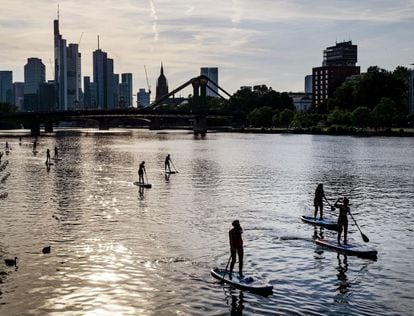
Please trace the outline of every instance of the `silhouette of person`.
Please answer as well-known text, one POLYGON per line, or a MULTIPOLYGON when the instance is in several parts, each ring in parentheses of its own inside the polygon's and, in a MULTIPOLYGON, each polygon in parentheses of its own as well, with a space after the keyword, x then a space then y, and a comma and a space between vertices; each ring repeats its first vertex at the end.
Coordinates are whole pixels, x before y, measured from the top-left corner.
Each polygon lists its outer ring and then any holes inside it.
POLYGON ((320 220, 324 219, 323 218, 323 197, 329 203, 326 198, 323 187, 323 184, 318 184, 318 185, 315 191, 314 204, 315 209, 314 214, 314 219, 316 220, 318 209, 319 207, 320 215, 320 220))
POLYGON ((145 183, 144 178, 144 172, 146 176, 145 161, 143 161, 139 164, 139 168, 138 173, 139 178, 138 182, 142 184, 144 184, 145 183))
POLYGON ((343 199, 339 198, 338 199, 335 203, 334 206, 339 209, 338 224, 338 245, 340 245, 340 240, 342 232, 343 230, 344 234, 344 245, 347 245, 347 241, 348 221, 347 214, 350 213, 349 203, 349 199, 345 197, 343 199), (342 199, 344 203, 339 203, 342 199))
POLYGON ((33 151, 36 151, 37 143, 36 139, 35 141, 34 139, 33 146, 33 151))
POLYGON ((7 141, 6 140, 5 148, 7 152, 9 149, 9 145, 7 141))
POLYGON ((244 253, 243 248, 243 243, 242 236, 243 230, 241 226, 240 225, 239 220, 234 220, 232 223, 233 228, 229 231, 229 237, 231 257, 230 271, 229 274, 231 278, 233 270, 236 260, 236 255, 238 256, 239 268, 239 273, 240 277, 243 277, 243 257, 244 253))
POLYGON ((167 172, 167 167, 168 169, 168 171, 171 172, 171 168, 170 165, 171 159, 170 154, 168 154, 165 159, 165 172, 167 172))
POLYGON ((50 164, 51 163, 50 159, 51 160, 50 154, 50 150, 48 148, 46 154, 47 155, 46 160, 46 164, 50 164))
POLYGON ((54 158, 59 158, 58 154, 58 150, 57 146, 55 146, 54 151, 54 158))
POLYGON ((20 135, 19 137, 19 145, 23 144, 22 143, 22 139, 20 135))

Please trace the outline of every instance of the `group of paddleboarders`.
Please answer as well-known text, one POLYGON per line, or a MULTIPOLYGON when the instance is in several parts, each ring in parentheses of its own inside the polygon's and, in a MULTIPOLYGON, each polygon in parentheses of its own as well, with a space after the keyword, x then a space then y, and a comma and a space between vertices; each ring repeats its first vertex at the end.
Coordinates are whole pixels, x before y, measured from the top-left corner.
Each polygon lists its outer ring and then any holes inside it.
MULTIPOLYGON (((51 160, 50 151, 51 150, 47 149, 46 154, 46 164, 51 164, 51 160)), ((57 159, 59 158, 59 156, 58 149, 56 145, 54 148, 54 157, 52 158, 57 159)))
POLYGON ((318 209, 320 214, 319 220, 323 220, 323 199, 330 205, 332 209, 339 208, 339 214, 337 222, 338 228, 338 242, 339 246, 342 232, 344 233, 344 245, 347 245, 348 220, 347 216, 350 212, 349 203, 349 199, 346 197, 342 198, 338 198, 333 207, 331 205, 327 199, 324 192, 323 185, 319 183, 315 191, 314 204, 315 209, 314 214, 314 219, 316 220, 318 209))
MULTIPOLYGON (((147 178, 147 175, 145 167, 145 161, 143 161, 139 164, 138 171, 138 182, 143 184, 145 183, 144 178, 144 173, 146 178, 147 178)), ((169 154, 166 155, 164 167, 165 173, 170 173, 172 172, 171 167, 172 162, 171 155, 169 154), (168 172, 167 170, 168 168, 168 172)))

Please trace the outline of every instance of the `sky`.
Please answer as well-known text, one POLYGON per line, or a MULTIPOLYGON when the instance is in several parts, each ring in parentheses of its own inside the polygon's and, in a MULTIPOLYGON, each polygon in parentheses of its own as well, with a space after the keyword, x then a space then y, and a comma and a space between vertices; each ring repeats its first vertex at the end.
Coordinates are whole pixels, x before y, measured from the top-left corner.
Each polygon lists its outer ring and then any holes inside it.
POLYGON ((312 67, 321 66, 324 48, 339 42, 351 40, 358 46, 358 63, 363 73, 372 64, 391 71, 399 65, 409 67, 414 61, 414 0, 307 0, 211 0, 207 1, 161 0, 0 0, 0 70, 13 70, 13 81, 24 81, 23 68, 29 56, 41 58, 46 67, 46 79, 53 79, 53 21, 57 16, 58 3, 60 10, 60 32, 69 43, 79 43, 82 56, 82 76, 92 76, 92 53, 97 47, 97 35, 100 35, 100 46, 114 61, 115 73, 132 72, 134 80, 134 93, 140 88, 147 88, 144 65, 147 69, 151 87, 154 92, 162 61, 170 90, 198 75, 201 67, 219 67, 219 85, 230 93, 236 92, 240 86, 265 84, 277 91, 304 91, 304 76, 312 73, 312 67))

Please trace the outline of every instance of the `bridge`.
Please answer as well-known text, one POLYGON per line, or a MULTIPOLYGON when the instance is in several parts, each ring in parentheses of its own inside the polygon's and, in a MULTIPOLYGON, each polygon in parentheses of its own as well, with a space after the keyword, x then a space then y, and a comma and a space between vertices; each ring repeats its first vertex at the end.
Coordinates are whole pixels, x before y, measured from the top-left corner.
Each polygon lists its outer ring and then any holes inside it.
POLYGON ((80 110, 37 112, 24 112, 6 113, 0 114, 0 121, 16 123, 30 129, 33 136, 39 135, 41 125, 43 125, 45 132, 53 132, 53 126, 62 121, 85 120, 93 120, 99 122, 99 129, 108 129, 111 121, 117 119, 123 119, 128 118, 144 120, 148 122, 151 129, 159 129, 161 120, 165 118, 176 119, 187 119, 193 121, 193 130, 195 134, 205 134, 208 128, 207 123, 208 119, 221 118, 231 118, 230 115, 208 111, 206 93, 208 88, 226 102, 230 102, 220 94, 211 89, 208 84, 209 82, 221 92, 225 93, 228 97, 232 96, 207 77, 202 75, 191 79, 165 95, 154 101, 149 107, 143 108, 118 109, 108 110, 98 109, 80 110), (184 111, 167 109, 162 106, 165 101, 191 84, 193 91, 190 107, 190 111, 184 111))

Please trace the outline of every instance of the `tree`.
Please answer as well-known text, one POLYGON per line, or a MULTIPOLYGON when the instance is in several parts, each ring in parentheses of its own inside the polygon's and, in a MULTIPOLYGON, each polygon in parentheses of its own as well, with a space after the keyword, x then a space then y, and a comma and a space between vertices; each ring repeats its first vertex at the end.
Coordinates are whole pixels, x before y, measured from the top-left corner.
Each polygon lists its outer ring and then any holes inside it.
POLYGON ((354 125, 358 127, 366 127, 369 125, 370 113, 371 112, 369 108, 368 107, 364 107, 360 106, 362 107, 357 107, 351 114, 351 118, 354 125))
POLYGON ((351 121, 351 116, 349 112, 341 110, 337 108, 335 110, 328 115, 327 119, 328 123, 332 124, 345 125, 350 125, 351 121))
POLYGON ((293 119, 295 114, 294 111, 293 111, 289 109, 285 109, 280 113, 279 117, 279 121, 281 125, 281 126, 288 127, 290 127, 289 126, 293 119))
POLYGON ((248 115, 248 119, 251 125, 255 126, 256 127, 270 127, 272 124, 272 120, 273 112, 272 108, 268 107, 264 106, 266 107, 257 108, 251 111, 248 115))
POLYGON ((389 98, 382 98, 380 101, 371 112, 371 121, 374 127, 387 127, 391 126, 393 122, 396 118, 398 113, 397 112, 396 105, 394 101, 389 98))

